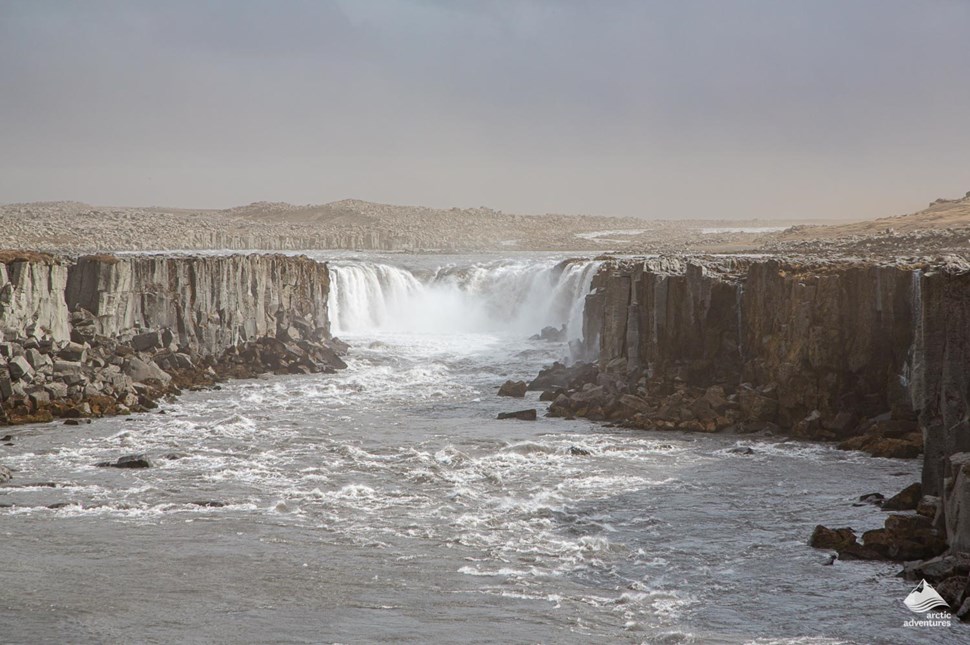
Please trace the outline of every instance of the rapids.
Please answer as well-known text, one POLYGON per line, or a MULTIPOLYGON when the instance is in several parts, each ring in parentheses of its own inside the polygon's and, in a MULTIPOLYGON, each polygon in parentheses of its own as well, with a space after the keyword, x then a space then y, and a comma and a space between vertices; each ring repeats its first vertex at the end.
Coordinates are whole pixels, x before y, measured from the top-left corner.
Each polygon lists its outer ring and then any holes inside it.
POLYGON ((903 600, 912 585, 894 577, 896 564, 848 562, 823 567, 827 554, 805 546, 814 524, 875 528, 884 517, 876 507, 852 505, 859 495, 875 491, 890 494, 918 478, 919 463, 877 459, 820 445, 766 438, 651 433, 607 428, 581 420, 496 421, 498 411, 542 406, 533 392, 525 400, 501 399, 494 392, 506 378, 531 378, 541 366, 568 355, 568 344, 528 339, 545 326, 566 326, 568 340, 581 335, 582 305, 597 264, 586 261, 347 255, 333 262, 330 308, 335 333, 353 345, 346 370, 334 375, 265 378, 229 383, 220 390, 188 393, 159 414, 107 419, 76 427, 50 424, 19 428, 0 458, 17 473, 0 498, 4 559, 0 590, 1 641, 10 643, 219 642, 273 643, 440 642, 858 643, 953 642, 955 631, 906 629, 903 600), (149 470, 101 469, 94 463, 141 451, 157 464, 149 470), (753 446, 753 456, 731 453, 737 445, 753 446))

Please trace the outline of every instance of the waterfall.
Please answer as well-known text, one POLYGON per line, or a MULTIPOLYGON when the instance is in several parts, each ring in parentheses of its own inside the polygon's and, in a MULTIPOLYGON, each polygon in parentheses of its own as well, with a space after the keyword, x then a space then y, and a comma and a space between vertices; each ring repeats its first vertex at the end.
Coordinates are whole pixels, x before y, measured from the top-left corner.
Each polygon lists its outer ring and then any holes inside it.
POLYGON ((332 326, 335 334, 380 331, 423 333, 487 332, 507 332, 519 335, 533 335, 546 326, 560 327, 566 324, 567 340, 581 339, 585 298, 600 263, 592 261, 516 261, 506 260, 460 266, 448 265, 429 272, 416 272, 404 267, 365 261, 334 261, 329 264, 332 278, 329 302, 332 326))

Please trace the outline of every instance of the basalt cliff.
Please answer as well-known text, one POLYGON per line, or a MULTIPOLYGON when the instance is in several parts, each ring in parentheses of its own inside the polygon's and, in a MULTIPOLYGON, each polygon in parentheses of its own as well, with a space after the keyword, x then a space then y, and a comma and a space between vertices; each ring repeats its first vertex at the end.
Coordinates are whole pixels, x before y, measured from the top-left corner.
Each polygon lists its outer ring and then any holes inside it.
POLYGON ((213 257, 87 256, 75 259, 32 253, 7 252, 0 259, 0 423, 16 423, 128 413, 154 407, 157 398, 178 393, 181 388, 212 385, 228 377, 252 376, 263 372, 308 373, 341 368, 343 345, 330 337, 327 303, 329 276, 327 266, 304 257, 261 255, 213 257))
POLYGON ((584 344, 573 349, 593 361, 568 368, 558 364, 542 372, 529 386, 543 391, 551 416, 579 416, 639 429, 782 434, 806 439, 836 441, 839 447, 885 457, 924 459, 922 482, 884 503, 885 510, 917 512, 889 515, 885 527, 867 532, 860 543, 850 529, 817 529, 811 544, 838 550, 842 559, 928 560, 929 564, 909 564, 906 575, 925 577, 949 590, 950 607, 970 616, 967 576, 970 571, 970 353, 970 265, 957 258, 880 263, 845 260, 795 260, 736 258, 664 258, 606 262, 595 277, 585 306, 584 344))

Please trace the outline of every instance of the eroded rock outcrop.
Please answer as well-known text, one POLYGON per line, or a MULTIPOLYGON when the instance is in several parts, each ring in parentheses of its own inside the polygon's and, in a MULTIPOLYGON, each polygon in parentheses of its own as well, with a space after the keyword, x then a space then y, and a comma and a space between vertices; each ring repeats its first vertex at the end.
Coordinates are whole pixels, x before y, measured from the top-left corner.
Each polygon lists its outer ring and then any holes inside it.
POLYGON ((224 257, 88 256, 79 258, 69 271, 64 299, 71 311, 83 310, 93 314, 94 333, 110 337, 132 336, 136 341, 151 343, 151 338, 135 338, 138 334, 165 329, 172 330, 174 344, 207 353, 216 353, 238 343, 286 333, 292 334, 294 340, 328 336, 327 296, 329 280, 326 266, 306 258, 271 255, 233 256, 224 257))
POLYGON ((0 423, 20 423, 125 413, 153 408, 159 398, 229 378, 251 377, 261 373, 301 374, 345 368, 340 356, 347 347, 330 336, 327 303, 329 277, 326 265, 305 258, 269 255, 211 257, 87 256, 74 261, 35 254, 0 255, 0 404, 0 423))
POLYGON ((921 494, 940 501, 937 519, 895 520, 864 538, 864 555, 902 559, 938 552, 944 539, 954 551, 970 551, 970 317, 970 266, 956 259, 883 264, 859 261, 792 261, 733 258, 658 258, 606 263, 594 279, 585 309, 583 355, 594 362, 567 368, 558 366, 541 374, 534 384, 545 390, 551 416, 580 416, 638 428, 714 432, 723 430, 781 432, 808 439, 838 441, 844 449, 864 450, 878 456, 907 458, 926 452, 921 494), (904 543, 902 536, 922 536, 924 549, 904 543))

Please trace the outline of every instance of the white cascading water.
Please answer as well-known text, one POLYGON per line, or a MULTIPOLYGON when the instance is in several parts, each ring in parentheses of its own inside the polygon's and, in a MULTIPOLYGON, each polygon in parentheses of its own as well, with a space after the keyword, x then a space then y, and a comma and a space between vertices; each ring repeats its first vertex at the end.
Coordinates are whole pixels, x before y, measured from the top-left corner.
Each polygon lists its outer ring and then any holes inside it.
POLYGON ((568 340, 581 338, 583 307, 592 279, 601 263, 592 261, 507 261, 444 267, 421 279, 406 268, 371 262, 337 262, 329 263, 332 274, 330 304, 332 325, 335 334, 375 331, 439 334, 462 332, 506 332, 524 335, 534 334, 547 326, 559 328, 565 323, 568 340))

